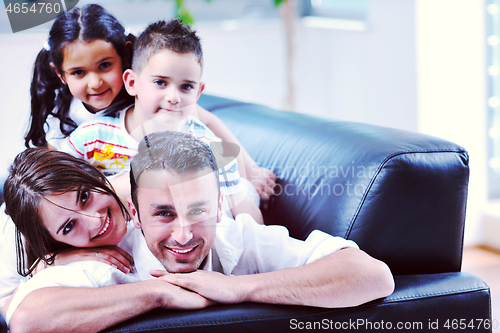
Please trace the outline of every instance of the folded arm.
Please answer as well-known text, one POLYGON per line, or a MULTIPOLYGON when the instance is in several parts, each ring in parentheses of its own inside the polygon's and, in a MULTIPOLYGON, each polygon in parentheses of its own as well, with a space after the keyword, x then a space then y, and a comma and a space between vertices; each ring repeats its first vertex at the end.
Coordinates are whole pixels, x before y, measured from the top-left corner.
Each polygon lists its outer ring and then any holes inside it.
POLYGON ((144 281, 107 287, 97 288, 49 287, 35 290, 27 295, 15 311, 10 320, 9 327, 11 333, 32 331, 41 332, 67 331, 76 332, 96 332, 133 317, 158 307, 181 309, 197 309, 207 307, 211 302, 199 295, 182 289, 159 280, 144 281))
POLYGON ((309 264, 300 267, 259 274, 236 276, 227 276, 213 272, 198 271, 187 274, 170 274, 159 271, 152 272, 156 276, 164 275, 160 278, 173 284, 193 291, 211 300, 222 303, 237 303, 246 301, 279 304, 302 305, 324 307, 328 308, 357 306, 372 300, 388 296, 393 292, 394 284, 392 275, 388 267, 382 262, 371 257, 361 250, 350 248, 346 248, 335 252, 309 264))

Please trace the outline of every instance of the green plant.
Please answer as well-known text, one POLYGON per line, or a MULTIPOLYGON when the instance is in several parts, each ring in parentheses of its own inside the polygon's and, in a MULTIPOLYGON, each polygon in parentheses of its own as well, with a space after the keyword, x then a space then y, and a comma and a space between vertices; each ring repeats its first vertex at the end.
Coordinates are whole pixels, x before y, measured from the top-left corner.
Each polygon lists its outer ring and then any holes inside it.
MULTIPOLYGON (((192 16, 184 5, 184 0, 175 0, 176 5, 175 16, 175 17, 179 19, 186 24, 187 24, 191 25, 194 21, 194 20, 192 16)), ((206 0, 209 1, 211 0, 206 0)))
MULTIPOLYGON (((193 16, 191 15, 189 11, 184 4, 184 0, 175 0, 176 5, 175 16, 175 17, 179 19, 186 24, 190 25, 193 24, 194 20, 193 16)), ((285 3, 289 0, 273 0, 275 6, 277 7, 284 3, 285 3)), ((205 1, 209 2, 212 0, 207 0, 205 1)))

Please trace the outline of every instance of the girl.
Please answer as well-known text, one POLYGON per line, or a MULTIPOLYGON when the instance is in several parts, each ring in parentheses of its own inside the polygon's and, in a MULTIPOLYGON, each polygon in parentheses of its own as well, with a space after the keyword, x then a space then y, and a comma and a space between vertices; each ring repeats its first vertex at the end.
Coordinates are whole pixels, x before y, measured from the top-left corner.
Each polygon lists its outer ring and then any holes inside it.
POLYGON ((122 74, 125 69, 130 68, 134 36, 126 33, 122 25, 101 6, 93 4, 81 8, 75 7, 66 14, 58 17, 51 28, 47 44, 39 53, 35 62, 31 89, 31 124, 25 139, 25 146, 49 147, 58 148, 63 139, 68 135, 81 123, 104 113, 112 114, 133 103, 134 99, 126 93, 123 87, 122 74))

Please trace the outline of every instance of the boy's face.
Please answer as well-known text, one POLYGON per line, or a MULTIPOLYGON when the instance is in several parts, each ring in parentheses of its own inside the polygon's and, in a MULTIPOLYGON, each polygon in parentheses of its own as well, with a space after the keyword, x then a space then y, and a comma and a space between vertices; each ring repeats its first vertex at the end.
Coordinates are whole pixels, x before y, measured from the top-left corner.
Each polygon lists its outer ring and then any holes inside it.
POLYGON ((162 50, 151 57, 141 73, 136 73, 128 69, 124 74, 125 85, 129 94, 136 97, 134 114, 138 112, 143 123, 152 119, 171 125, 178 124, 190 115, 195 108, 198 99, 204 87, 204 83, 200 82, 202 71, 201 67, 196 56, 191 53, 179 54, 169 50, 162 50))

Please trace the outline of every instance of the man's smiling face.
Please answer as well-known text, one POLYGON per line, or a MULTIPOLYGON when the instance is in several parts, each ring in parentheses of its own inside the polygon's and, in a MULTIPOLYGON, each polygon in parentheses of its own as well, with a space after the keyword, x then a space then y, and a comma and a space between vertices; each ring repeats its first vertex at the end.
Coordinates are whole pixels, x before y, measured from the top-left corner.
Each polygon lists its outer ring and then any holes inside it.
POLYGON ((189 272, 197 270, 206 258, 215 238, 216 224, 221 213, 218 197, 218 191, 215 174, 209 168, 200 172, 191 172, 180 175, 162 170, 156 171, 146 171, 141 174, 137 190, 138 211, 130 202, 130 208, 136 227, 142 230, 149 249, 163 265, 167 271, 172 273, 189 272))

